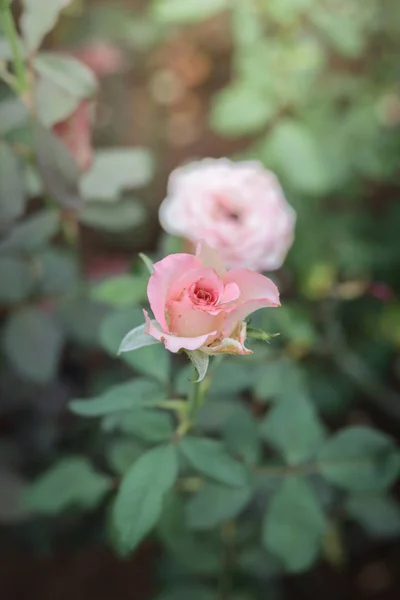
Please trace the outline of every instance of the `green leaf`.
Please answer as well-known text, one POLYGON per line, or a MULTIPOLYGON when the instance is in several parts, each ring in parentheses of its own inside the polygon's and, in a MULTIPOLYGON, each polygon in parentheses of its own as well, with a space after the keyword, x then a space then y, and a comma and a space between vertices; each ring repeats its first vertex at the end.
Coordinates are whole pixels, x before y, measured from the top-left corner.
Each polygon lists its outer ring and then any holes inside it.
POLYGON ((108 278, 94 286, 91 291, 91 298, 96 301, 103 302, 115 308, 127 308, 142 301, 147 297, 146 292, 147 279, 137 276, 129 274, 126 274, 108 278))
POLYGON ((387 495, 361 494, 354 494, 349 496, 346 502, 345 509, 347 514, 362 527, 373 536, 382 537, 397 537, 400 533, 400 506, 397 500, 387 495))
POLYGON ((277 333, 269 333, 261 329, 247 327, 247 338, 255 339, 261 341, 268 342, 272 339, 279 336, 281 334, 277 333))
POLYGON ((27 491, 26 503, 34 510, 40 513, 51 515, 55 515, 67 509, 75 506, 87 510, 92 509, 100 503, 106 493, 112 486, 112 480, 108 477, 95 471, 87 458, 71 456, 57 463, 35 481, 27 491))
POLYGON ((94 229, 108 232, 112 234, 123 232, 138 227, 144 223, 146 214, 144 206, 134 199, 119 200, 117 203, 107 204, 103 202, 93 202, 87 203, 79 216, 79 220, 84 224, 89 226, 94 229))
POLYGON ((62 334, 50 316, 33 308, 26 308, 11 315, 5 324, 2 341, 3 351, 16 369, 22 376, 36 383, 44 383, 53 379, 56 374, 63 344, 62 334))
POLYGON ((252 494, 252 490, 250 486, 246 486, 235 488, 229 487, 215 483, 206 483, 199 492, 190 498, 185 507, 186 520, 189 527, 195 529, 211 529, 219 525, 221 522, 235 518, 245 507, 250 501, 252 494))
POLYGON ((249 365, 246 360, 241 357, 241 360, 226 357, 215 370, 215 376, 213 376, 210 389, 210 394, 218 396, 223 395, 235 395, 247 389, 251 389, 257 376, 256 373, 257 369, 253 365, 249 365))
POLYGON ((325 438, 324 429, 317 415, 313 405, 306 395, 299 394, 289 398, 283 398, 271 409, 260 425, 261 436, 278 449, 288 464, 293 465, 300 464, 314 455, 321 446, 325 438))
POLYGON ((174 433, 174 429, 172 419, 170 413, 151 410, 136 409, 130 413, 126 412, 107 416, 103 421, 103 429, 107 431, 116 430, 128 434, 133 434, 143 441, 151 443, 159 443, 171 440, 174 433))
POLYGON ((127 333, 123 339, 120 345, 118 350, 118 354, 133 351, 144 347, 149 346, 156 344, 160 342, 145 332, 147 325, 148 324, 144 323, 136 327, 127 333))
POLYGON ((0 304, 10 305, 21 301, 28 297, 32 290, 34 283, 33 271, 27 263, 17 258, 11 257, 0 257, 0 304))
POLYGON ((66 93, 76 97, 79 100, 92 97, 96 93, 97 83, 94 73, 82 62, 71 56, 58 54, 47 52, 41 52, 37 56, 34 62, 34 66, 37 72, 43 77, 55 84, 66 93))
POLYGON ((118 546, 122 554, 126 554, 133 550, 144 537, 155 525, 160 517, 164 495, 173 486, 178 473, 178 466, 176 448, 171 445, 157 447, 143 454, 125 475, 121 483, 113 508, 113 520, 118 546))
POLYGON ((82 194, 86 199, 107 202, 111 200, 117 200, 122 192, 127 189, 142 187, 148 184, 153 175, 154 169, 153 159, 151 153, 145 148, 135 147, 137 148, 116 148, 105 150, 100 150, 96 153, 92 167, 88 173, 83 177, 81 185, 82 194))
POLYGON ((60 216, 58 210, 49 209, 45 209, 34 214, 15 226, 7 237, 0 244, 0 252, 12 251, 35 252, 45 246, 48 242, 58 231, 60 222, 60 216))
MULTIPOLYGON (((166 351, 162 344, 155 344, 147 347, 143 347, 133 352, 122 352, 121 357, 124 361, 137 370, 142 373, 153 376, 160 381, 164 382, 168 382, 171 360, 170 353, 166 351)), ((143 312, 139 309, 129 309, 131 310, 117 311, 106 317, 102 325, 100 333, 100 340, 102 345, 112 356, 116 356, 120 347, 121 342, 131 329, 136 326, 143 325, 143 312)))
POLYGON ((305 570, 313 564, 319 552, 325 527, 325 518, 322 510, 312 490, 307 481, 299 478, 287 478, 271 499, 267 507, 262 529, 262 537, 265 548, 282 561, 288 571, 297 572, 305 570))
POLYGON ((158 595, 154 600, 217 600, 218 595, 215 590, 208 588, 199 584, 195 585, 185 585, 181 586, 168 590, 158 595))
POLYGON ((36 256, 40 270, 41 275, 39 285, 39 290, 42 295, 60 295, 65 293, 69 293, 77 287, 79 283, 79 268, 76 258, 72 253, 62 249, 56 248, 48 249, 36 256))
POLYGON ((35 94, 36 114, 40 122, 47 127, 51 127, 57 123, 65 121, 77 108, 81 101, 78 97, 68 93, 54 82, 39 76, 35 88, 35 94))
POLYGON ((86 400, 72 400, 69 406, 71 411, 78 415, 92 417, 103 416, 112 413, 125 410, 132 410, 136 408, 143 408, 156 406, 165 399, 165 393, 155 381, 148 380, 141 378, 136 378, 127 382, 112 387, 98 397, 86 400))
POLYGON ((392 484, 400 473, 400 454, 393 439, 381 432, 363 426, 356 426, 344 429, 327 441, 321 449, 318 455, 318 463, 319 469, 323 476, 331 482, 350 491, 358 492, 383 490, 392 484))
POLYGON ((223 434, 226 446, 230 453, 237 456, 245 462, 252 465, 257 463, 260 459, 262 450, 257 421, 248 408, 240 404, 229 418, 223 428, 223 434))
POLYGON ((129 439, 116 439, 109 443, 106 450, 106 457, 111 469, 118 475, 122 476, 143 453, 144 449, 142 445, 135 440, 129 439))
POLYGON ((23 0, 24 11, 21 18, 21 28, 25 44, 29 53, 35 52, 42 42, 44 38, 54 27, 65 4, 62 0, 53 0, 50 4, 48 0, 23 0))
POLYGON ((0 232, 4 225, 8 224, 18 217, 24 212, 25 204, 25 193, 20 162, 17 157, 5 143, 0 142, 0 232))
POLYGON ((217 132, 225 136, 232 137, 247 135, 252 133, 256 133, 266 125, 275 113, 275 105, 271 105, 271 101, 266 94, 244 82, 238 82, 221 91, 215 96, 211 110, 210 120, 212 129, 217 132))
POLYGON ((57 316, 64 330, 67 337, 77 343, 86 346, 94 347, 98 348, 98 343, 100 328, 108 311, 104 305, 93 302, 85 296, 79 294, 68 297, 64 297, 59 303, 57 307, 57 316))
POLYGON ((189 2, 186 0, 153 0, 152 9, 152 14, 155 19, 163 23, 193 23, 210 18, 220 13, 228 7, 228 0, 203 0, 200 2, 189 2))
POLYGON ((38 170, 49 193, 63 206, 73 209, 81 208, 82 202, 79 190, 78 183, 80 175, 76 162, 64 145, 51 131, 36 120, 32 124, 34 144, 36 155, 38 170))
POLYGON ((198 350, 196 351, 186 351, 186 353, 193 364, 198 374, 198 379, 194 381, 197 383, 201 382, 204 378, 207 372, 209 364, 209 357, 210 356, 198 350))
POLYGON ((264 365, 262 374, 257 380, 253 382, 257 399, 264 401, 268 401, 274 399, 281 401, 285 399, 294 401, 299 396, 305 393, 305 376, 296 363, 285 358, 281 359, 272 361, 264 365))
POLYGON ((297 191, 315 195, 325 192, 329 174, 325 171, 328 167, 323 160, 318 143, 311 132, 306 126, 293 120, 287 119, 280 121, 276 127, 268 134, 268 143, 270 150, 280 172, 285 179, 297 191))
POLYGON ((143 262, 146 268, 150 275, 152 275, 154 272, 153 263, 149 257, 145 254, 143 253, 139 253, 138 255, 143 262))
MULTIPOLYGON (((0 104, 0 135, 3 137, 10 133, 15 129, 22 127, 27 122, 27 111, 24 105, 19 98, 11 97, 2 100, 0 104)), ((0 165, 3 163, 0 160, 0 165)))
POLYGON ((224 448, 223 444, 218 441, 204 438, 187 437, 181 440, 179 447, 191 465, 198 471, 217 481, 233 487, 245 486, 248 481, 248 474, 245 467, 230 456, 224 448))

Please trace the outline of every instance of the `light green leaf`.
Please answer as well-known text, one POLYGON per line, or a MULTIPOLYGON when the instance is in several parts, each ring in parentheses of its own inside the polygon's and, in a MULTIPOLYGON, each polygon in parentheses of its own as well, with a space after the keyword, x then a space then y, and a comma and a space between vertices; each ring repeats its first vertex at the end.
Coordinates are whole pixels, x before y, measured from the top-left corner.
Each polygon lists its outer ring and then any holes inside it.
POLYGON ((201 382, 204 378, 207 372, 209 363, 209 355, 208 355, 198 350, 196 351, 186 351, 189 358, 195 367, 198 374, 198 379, 194 381, 197 383, 201 382))
POLYGON ((19 98, 13 97, 3 99, 0 103, 0 135, 4 137, 15 129, 21 127, 26 124, 27 118, 28 117, 26 108, 19 98))
POLYGON ((247 389, 251 389, 257 379, 256 368, 252 365, 248 364, 246 360, 240 357, 240 361, 234 358, 226 358, 218 366, 215 371, 215 376, 213 376, 210 389, 210 394, 218 396, 237 394, 247 389))
POLYGON ((0 232, 4 225, 8 224, 18 217, 23 213, 25 206, 25 199, 24 184, 20 162, 17 157, 5 143, 0 142, 0 232))
POLYGON ((109 388, 106 392, 99 396, 88 400, 73 400, 69 406, 71 411, 78 415, 92 417, 103 416, 112 413, 125 410, 132 410, 136 408, 156 407, 161 401, 165 399, 165 393, 155 381, 148 380, 141 378, 136 378, 127 382, 109 388))
POLYGON ((312 457, 321 446, 325 436, 323 427, 310 400, 300 393, 291 397, 283 398, 271 409, 260 425, 261 436, 280 451, 288 464, 297 465, 312 457))
POLYGON ((83 177, 81 184, 82 195, 89 200, 109 202, 117 199, 124 190, 133 188, 142 187, 148 184, 153 175, 154 169, 153 159, 151 153, 145 148, 136 147, 134 148, 114 148, 106 150, 99 150, 96 154, 91 170, 83 177))
POLYGON ((148 346, 159 343, 156 339, 144 332, 147 326, 145 322, 143 324, 136 327, 127 333, 123 339, 118 350, 118 354, 132 351, 148 346))
POLYGON ((71 94, 61 87, 52 81, 43 77, 39 77, 35 87, 35 94, 36 114, 41 123, 47 127, 51 127, 55 124, 65 121, 77 108, 81 101, 78 97, 71 94))
POLYGON ((55 84, 66 93, 76 97, 78 99, 90 98, 95 94, 97 87, 97 82, 94 73, 82 62, 71 56, 58 54, 47 52, 42 52, 36 56, 34 63, 34 67, 41 76, 55 84))
POLYGON ((368 532, 374 536, 381 537, 397 537, 400 533, 400 505, 395 499, 387 495, 363 494, 353 494, 348 497, 345 505, 346 513, 355 521, 368 532))
POLYGON ((149 257, 145 254, 143 253, 139 253, 139 255, 138 255, 143 262, 147 270, 150 274, 151 276, 154 272, 153 263, 149 257))
POLYGON ((154 443, 161 443, 172 439, 174 432, 173 422, 170 413, 151 410, 135 409, 135 411, 109 415, 103 419, 103 429, 107 431, 113 430, 117 430, 124 433, 134 435, 145 442, 154 443))
POLYGON ((393 439, 381 432, 367 427, 356 426, 344 429, 327 441, 321 449, 318 455, 318 463, 319 469, 323 476, 331 482, 350 491, 358 492, 383 490, 392 484, 400 472, 400 454, 393 439))
POLYGON ((295 572, 303 571, 310 567, 317 557, 320 548, 325 527, 325 519, 324 514, 312 490, 307 481, 299 478, 287 478, 271 499, 267 507, 263 523, 262 536, 264 547, 282 561, 288 571, 295 572))
POLYGON ((44 383, 53 379, 56 374, 63 344, 62 334, 50 316, 33 308, 26 308, 20 311, 13 313, 5 323, 2 342, 4 352, 13 365, 22 376, 36 383, 44 383))
POLYGON ((275 113, 275 105, 271 105, 271 101, 266 94, 246 83, 238 82, 226 88, 214 98, 210 117, 212 129, 218 133, 231 137, 240 136, 258 132, 266 125, 275 113))
POLYGON ((240 403, 223 427, 223 434, 226 446, 232 455, 236 455, 248 464, 255 464, 260 460, 262 450, 257 421, 249 409, 240 403))
POLYGON ((318 142, 309 129, 301 123, 288 119, 282 119, 274 129, 268 135, 268 143, 270 150, 280 172, 287 182, 291 184, 295 190, 309 194, 319 194, 324 192, 329 179, 328 166, 323 160, 318 142))
POLYGON ((100 503, 106 493, 112 486, 112 479, 95 471, 87 458, 71 456, 57 463, 35 481, 27 491, 26 502, 33 510, 44 514, 55 515, 69 508, 76 507, 87 510, 92 509, 100 503))
MULTIPOLYGON (((140 372, 154 377, 163 382, 167 382, 169 378, 171 359, 170 354, 161 343, 147 346, 131 352, 125 351, 121 354, 121 358, 127 363, 140 372)), ((139 309, 129 309, 131 310, 117 311, 106 317, 102 325, 100 333, 100 340, 103 348, 113 356, 117 356, 121 343, 126 335, 130 336, 131 331, 132 325, 138 327, 143 324, 143 312, 139 309)), ((144 339, 149 342, 147 335, 146 338, 139 337, 142 342, 144 339)), ((131 337, 127 341, 131 341, 131 337)))
POLYGON ((105 231, 111 233, 118 233, 133 229, 143 224, 145 220, 146 214, 144 206, 134 199, 119 200, 117 203, 107 204, 103 202, 93 202, 87 203, 79 216, 81 222, 97 230, 105 231))
POLYGON ((14 227, 6 238, 0 244, 0 252, 13 251, 34 252, 46 245, 49 240, 56 234, 59 228, 60 220, 60 216, 58 210, 48 209, 44 209, 21 222, 14 227))
POLYGON ((29 264, 17 258, 11 257, 0 257, 0 304, 7 305, 19 302, 27 298, 32 290, 34 283, 34 279, 32 271, 29 264))
POLYGON ((152 9, 152 13, 155 19, 163 23, 187 23, 198 22, 214 16, 229 7, 228 0, 201 0, 201 2, 197 2, 185 0, 153 0, 152 9))
POLYGON ((41 44, 44 37, 53 29, 56 24, 60 14, 66 3, 62 0, 53 0, 50 2, 47 0, 23 0, 24 11, 21 18, 21 28, 25 45, 30 53, 36 51, 41 44))
POLYGON ((246 486, 235 488, 229 487, 215 483, 206 483, 199 492, 190 498, 185 507, 186 520, 189 527, 195 529, 211 529, 219 525, 221 522, 235 518, 245 507, 250 501, 252 494, 252 490, 250 486, 246 486))
POLYGON ((119 549, 123 555, 133 550, 144 537, 155 525, 160 517, 164 495, 173 485, 177 477, 178 467, 176 448, 171 445, 155 447, 141 456, 128 471, 122 481, 113 508, 113 523, 119 549))
POLYGON ((213 479, 229 486, 236 487, 245 486, 248 481, 248 474, 244 465, 234 460, 227 452, 221 442, 215 440, 204 438, 187 437, 181 440, 179 447, 189 462, 195 469, 213 479))
POLYGON ((142 301, 146 298, 146 291, 147 279, 137 276, 128 274, 110 277, 99 283, 94 286, 91 291, 91 298, 96 301, 103 302, 115 308, 127 308, 142 301))

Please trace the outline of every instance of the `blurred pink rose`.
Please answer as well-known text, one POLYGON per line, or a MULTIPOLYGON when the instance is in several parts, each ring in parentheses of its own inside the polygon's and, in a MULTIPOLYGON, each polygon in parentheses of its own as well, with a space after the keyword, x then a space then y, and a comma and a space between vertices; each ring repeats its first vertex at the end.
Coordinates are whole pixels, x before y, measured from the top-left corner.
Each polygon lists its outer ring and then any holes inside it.
POLYGON ((183 237, 193 242, 202 240, 219 251, 228 267, 246 267, 259 271, 275 270, 281 266, 293 241, 296 216, 294 211, 285 199, 281 188, 275 175, 256 162, 234 162, 224 159, 205 159, 177 169, 170 176, 167 196, 161 205, 159 214, 162 227, 170 234, 183 237))
POLYGON ((109 75, 123 69, 125 65, 125 61, 123 53, 114 45, 108 42, 100 41, 92 41, 72 51, 71 55, 82 62, 98 76, 100 77, 109 75))
POLYGON ((90 100, 84 99, 78 106, 72 114, 67 117, 64 121, 57 123, 52 127, 53 132, 63 143, 76 162, 78 167, 81 172, 85 172, 90 168, 93 158, 93 149, 91 135, 92 128, 91 123, 91 108, 92 104, 90 100))
POLYGON ((252 352, 244 347, 246 336, 246 324, 244 320, 249 314, 262 307, 275 307, 280 305, 278 289, 270 279, 258 273, 242 268, 226 271, 219 254, 204 244, 199 244, 196 256, 189 254, 173 254, 154 264, 154 271, 149 280, 147 291, 150 304, 155 318, 155 323, 144 310, 147 325, 146 333, 164 344, 167 349, 176 353, 181 349, 192 350, 200 350, 208 354, 248 354, 252 352))

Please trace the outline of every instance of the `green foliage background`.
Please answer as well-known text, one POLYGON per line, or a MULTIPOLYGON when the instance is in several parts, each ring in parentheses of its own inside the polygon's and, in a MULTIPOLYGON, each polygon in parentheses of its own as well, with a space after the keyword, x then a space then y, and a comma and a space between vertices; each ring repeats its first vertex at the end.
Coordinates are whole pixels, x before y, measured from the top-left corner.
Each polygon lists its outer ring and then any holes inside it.
POLYGON ((72 515, 77 528, 84 527, 87 512, 99 510, 95 536, 89 529, 84 543, 107 542, 121 555, 135 551, 147 535, 163 548, 159 600, 258 599, 267 582, 273 599, 281 597, 280 578, 310 569, 323 560, 337 566, 353 553, 355 534, 378 542, 399 536, 400 508, 393 486, 399 475, 400 389, 400 246, 399 159, 400 91, 398 79, 400 13, 398 0, 354 0, 155 0, 143 7, 74 2, 60 15, 25 0, 21 32, 33 56, 35 119, 29 116, 9 72, 10 58, 6 21, 0 20, 0 192, 0 419, 12 419, 13 431, 0 443, 1 479, 7 492, 0 500, 0 521, 11 523, 27 542, 39 547, 32 523, 45 519, 45 546, 55 544, 57 527, 72 515), (174 67, 164 65, 170 45, 182 39, 207 56, 215 73, 194 92, 207 98, 198 120, 211 144, 236 159, 257 159, 278 174, 287 197, 298 213, 295 243, 282 270, 272 276, 283 293, 282 309, 254 314, 252 325, 280 335, 269 343, 253 342, 253 356, 215 361, 206 380, 208 398, 197 415, 195 429, 175 444, 180 412, 172 404, 192 394, 191 371, 184 358, 169 355, 160 345, 115 357, 122 336, 143 320, 148 272, 136 255, 145 249, 154 260, 182 247, 182 242, 159 234, 155 213, 165 191, 166 174, 180 162, 203 154, 196 144, 170 154, 168 133, 173 103, 165 100, 174 67), (93 168, 82 177, 63 145, 51 133, 51 125, 70 114, 83 99, 98 95, 113 107, 115 120, 95 129, 96 153, 93 168), (128 67, 98 84, 89 69, 57 50, 94 39, 111 41, 125 49, 128 67), (140 113, 131 117, 132 135, 125 134, 131 79, 146 99, 148 124, 143 135, 140 113), (217 75, 221 52, 224 72, 217 75), (159 409, 168 400, 172 410, 159 409))

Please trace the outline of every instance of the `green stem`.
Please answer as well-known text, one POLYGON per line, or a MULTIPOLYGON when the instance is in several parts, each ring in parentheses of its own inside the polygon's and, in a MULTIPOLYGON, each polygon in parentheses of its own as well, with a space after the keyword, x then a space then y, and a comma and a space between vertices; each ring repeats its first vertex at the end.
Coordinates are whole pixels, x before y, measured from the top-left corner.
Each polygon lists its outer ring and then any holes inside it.
POLYGON ((19 36, 15 24, 11 9, 11 4, 10 0, 0 0, 0 13, 2 17, 2 21, 4 33, 9 42, 11 50, 13 62, 17 83, 17 89, 18 93, 23 94, 28 90, 27 75, 24 61, 21 53, 19 36))
MULTIPOLYGON (((204 387, 201 382, 199 383, 194 383, 189 397, 188 417, 192 420, 195 414, 202 404, 204 400, 204 387)), ((197 372, 194 368, 195 377, 197 376, 197 372)))

